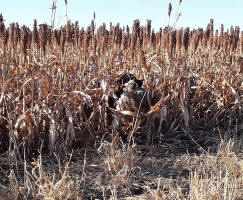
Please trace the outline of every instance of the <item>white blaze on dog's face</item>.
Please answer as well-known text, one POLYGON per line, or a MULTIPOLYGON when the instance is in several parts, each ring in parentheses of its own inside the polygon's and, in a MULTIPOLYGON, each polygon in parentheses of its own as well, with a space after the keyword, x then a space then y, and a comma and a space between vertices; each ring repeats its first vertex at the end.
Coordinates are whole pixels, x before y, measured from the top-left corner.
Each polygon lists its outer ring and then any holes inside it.
POLYGON ((135 79, 131 80, 125 84, 123 85, 125 86, 123 90, 125 91, 123 92, 133 92, 138 88, 138 84, 133 80, 135 79))
POLYGON ((130 74, 124 74, 121 78, 121 83, 125 85, 126 84, 130 81, 134 79, 134 77, 130 74))

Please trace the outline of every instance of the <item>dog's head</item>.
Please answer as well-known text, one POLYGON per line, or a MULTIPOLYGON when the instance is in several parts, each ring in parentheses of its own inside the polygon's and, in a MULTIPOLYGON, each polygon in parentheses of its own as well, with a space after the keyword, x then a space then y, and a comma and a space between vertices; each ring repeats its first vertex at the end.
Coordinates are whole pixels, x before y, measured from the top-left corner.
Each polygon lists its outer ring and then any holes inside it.
POLYGON ((143 80, 140 80, 136 78, 133 74, 125 73, 127 74, 123 74, 116 82, 116 84, 114 92, 117 97, 120 98, 120 96, 121 96, 123 92, 130 90, 135 90, 137 88, 141 88, 143 84, 143 80))
POLYGON ((136 83, 137 83, 138 87, 142 87, 143 83, 143 80, 140 80, 136 78, 133 74, 129 74, 127 73, 123 75, 117 80, 117 84, 120 86, 127 84, 128 82, 132 80, 136 83))

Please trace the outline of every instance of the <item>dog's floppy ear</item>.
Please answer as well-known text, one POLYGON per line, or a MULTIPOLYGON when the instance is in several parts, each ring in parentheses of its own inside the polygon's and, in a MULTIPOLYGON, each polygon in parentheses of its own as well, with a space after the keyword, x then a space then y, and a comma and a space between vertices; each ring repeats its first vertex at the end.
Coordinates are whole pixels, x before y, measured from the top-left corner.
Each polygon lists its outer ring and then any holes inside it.
POLYGON ((142 87, 143 84, 143 80, 139 80, 137 78, 135 82, 137 83, 138 87, 142 87))
POLYGON ((114 88, 114 93, 116 96, 116 97, 120 98, 123 92, 124 85, 119 85, 114 88))

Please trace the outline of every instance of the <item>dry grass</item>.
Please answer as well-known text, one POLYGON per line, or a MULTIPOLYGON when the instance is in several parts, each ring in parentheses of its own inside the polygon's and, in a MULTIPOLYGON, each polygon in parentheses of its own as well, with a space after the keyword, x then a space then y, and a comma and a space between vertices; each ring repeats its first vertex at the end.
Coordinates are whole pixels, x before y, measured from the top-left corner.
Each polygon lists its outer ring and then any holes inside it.
POLYGON ((168 27, 157 32, 151 29, 151 23, 149 19, 146 26, 141 26, 139 20, 135 20, 132 29, 110 24, 108 29, 105 24, 97 28, 94 19, 86 29, 80 28, 77 22, 74 24, 68 21, 66 26, 55 30, 45 24, 38 25, 36 20, 32 31, 26 26, 20 27, 16 22, 7 27, 0 15, 0 141, 1 163, 3 178, 1 184, 10 199, 34 198, 39 199, 78 199, 95 197, 119 199, 139 193, 144 195, 136 198, 155 199, 242 199, 242 147, 243 115, 243 34, 238 27, 233 27, 229 30, 214 31, 213 19, 206 29, 191 30, 187 28, 178 30, 168 27), (144 81, 144 88, 148 92, 149 112, 141 114, 142 106, 134 113, 128 110, 119 111, 111 106, 109 100, 116 87, 116 81, 123 73, 131 73, 144 81), (179 173, 178 178, 172 179, 161 175, 161 166, 172 163, 165 156, 168 151, 181 149, 180 155, 172 154, 168 157, 173 158, 173 167, 183 168, 189 171, 185 177, 179 173), (151 152, 140 156, 139 149, 135 144, 145 145, 143 149, 153 149, 153 145, 160 147, 166 146, 168 150, 161 154, 161 159, 151 156, 151 152), (70 149, 79 150, 88 146, 96 146, 95 153, 86 156, 86 151, 81 155, 60 161, 61 157, 68 158, 70 149), (141 161, 146 158, 150 158, 145 163, 152 163, 150 168, 155 170, 156 177, 145 174, 146 165, 141 161), (209 144, 216 138, 223 142, 211 152, 208 151, 209 144), (186 149, 190 149, 189 141, 196 145, 192 152, 203 151, 198 155, 186 154, 186 149), (43 159, 40 155, 53 154, 58 153, 57 159, 43 159), (236 141, 223 140, 226 132, 236 141), (186 143, 181 143, 183 137, 187 137, 186 143), (168 134, 173 134, 173 138, 168 138, 168 134), (128 139, 128 143, 124 143, 124 138, 128 139), (45 162, 51 160, 53 165, 45 162), (201 131, 208 133, 200 135, 201 131), (151 178, 147 183, 145 178, 151 178), (143 181, 142 186, 138 180, 143 181))
POLYGON ((24 176, 22 177, 24 182, 20 185, 13 170, 10 171, 9 180, 9 192, 6 196, 10 199, 27 199, 31 198, 36 199, 74 199, 79 197, 79 186, 82 182, 82 180, 75 178, 70 176, 68 170, 68 162, 62 172, 62 168, 59 164, 59 170, 56 174, 56 172, 49 173, 48 170, 44 170, 41 156, 38 159, 30 164, 25 163, 24 170, 24 176), (31 167, 30 170, 26 167, 31 167))
POLYGON ((162 191, 163 186, 160 179, 158 181, 158 185, 156 190, 152 190, 151 188, 147 187, 148 192, 150 197, 154 199, 221 199, 241 199, 243 195, 242 154, 236 154, 233 150, 234 142, 230 140, 229 142, 221 141, 221 142, 217 151, 215 154, 204 153, 199 156, 194 156, 188 155, 183 158, 184 164, 181 165, 190 170, 189 182, 186 188, 184 188, 179 185, 173 187, 169 184, 166 185, 170 189, 166 192, 162 191))
MULTIPOLYGON (((1 183, 6 177, 8 187, 1 184, 0 187, 5 199, 28 199, 32 198, 39 199, 130 199, 234 199, 242 199, 243 193, 243 158, 242 149, 237 149, 236 141, 224 139, 220 143, 216 143, 210 147, 215 147, 216 151, 207 152, 191 153, 178 149, 184 147, 183 142, 190 143, 190 140, 186 139, 179 142, 169 142, 153 147, 130 145, 125 144, 120 140, 113 138, 112 142, 105 141, 100 144, 98 149, 81 149, 70 154, 68 159, 50 156, 40 156, 31 162, 30 159, 26 159, 23 165, 18 164, 17 166, 12 163, 12 167, 3 170, 3 167, 10 165, 1 163, 2 170, 5 174, 1 173, 1 183)), ((198 145, 194 145, 194 149, 198 149, 198 145)), ((0 158, 2 163, 3 157, 0 158)))

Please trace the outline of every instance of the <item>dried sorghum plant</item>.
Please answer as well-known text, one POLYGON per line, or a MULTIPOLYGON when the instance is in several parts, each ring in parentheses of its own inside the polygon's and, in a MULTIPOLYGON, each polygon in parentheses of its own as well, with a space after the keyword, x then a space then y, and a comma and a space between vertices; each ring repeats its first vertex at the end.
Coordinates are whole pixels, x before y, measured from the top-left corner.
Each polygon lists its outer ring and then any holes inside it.
POLYGON ((43 53, 44 56, 46 53, 46 48, 48 36, 48 25, 46 24, 42 24, 40 25, 39 26, 39 33, 40 45, 42 49, 43 53))
MULTIPOLYGON (((82 146, 110 131, 110 125, 115 123, 112 119, 122 114, 116 111, 115 103, 109 100, 116 88, 116 81, 123 73, 131 73, 144 80, 143 84, 144 88, 152 96, 148 97, 151 109, 158 108, 147 114, 145 122, 137 120, 137 126, 131 123, 122 126, 121 133, 128 134, 131 127, 143 133, 147 131, 158 133, 158 132, 186 128, 202 129, 206 127, 213 129, 216 123, 221 129, 242 123, 242 81, 243 34, 238 27, 232 27, 229 31, 225 31, 223 25, 219 31, 214 30, 212 19, 206 29, 197 29, 191 30, 187 28, 178 30, 171 27, 160 28, 157 32, 151 26, 151 20, 147 20, 145 26, 141 25, 139 20, 135 20, 132 27, 121 27, 120 24, 107 26, 103 23, 96 31, 95 16, 87 30, 76 23, 67 22, 66 26, 54 29, 45 24, 40 24, 38 30, 36 19, 32 31, 25 26, 20 29, 18 23, 5 27, 2 15, 0 18, 1 46, 5 45, 1 55, 1 67, 0 88, 4 97, 0 96, 0 114, 5 118, 0 118, 0 136, 6 137, 6 132, 18 135, 19 144, 27 140, 29 150, 35 144, 39 145, 43 142, 46 148, 53 149, 55 144, 70 143, 75 142, 82 146), (6 129, 6 120, 9 116, 9 125, 6 129), (161 103, 168 97, 166 104, 161 103), (25 63, 21 62, 24 57, 25 63)), ((152 135, 153 139, 158 136, 152 135)))

